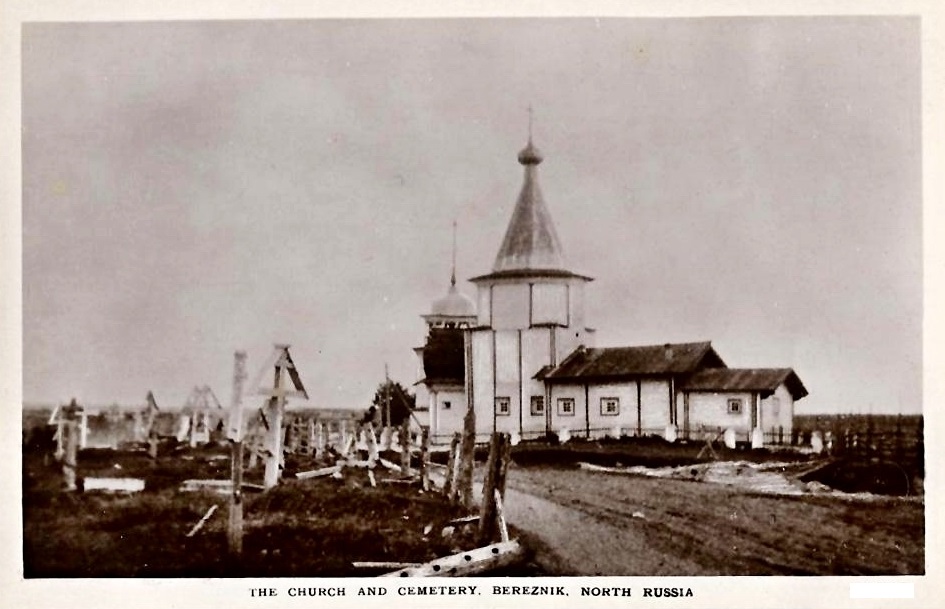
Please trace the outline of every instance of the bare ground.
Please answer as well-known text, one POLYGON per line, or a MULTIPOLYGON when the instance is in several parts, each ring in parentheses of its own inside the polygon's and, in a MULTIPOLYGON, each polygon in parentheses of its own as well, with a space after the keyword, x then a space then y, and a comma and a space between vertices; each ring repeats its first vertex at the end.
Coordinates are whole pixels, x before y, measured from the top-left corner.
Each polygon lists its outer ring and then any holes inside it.
POLYGON ((537 548, 540 567, 554 575, 793 575, 924 574, 924 504, 920 499, 880 498, 870 501, 840 499, 833 497, 789 497, 758 494, 710 483, 607 474, 560 467, 511 468, 505 504, 508 518, 537 548))

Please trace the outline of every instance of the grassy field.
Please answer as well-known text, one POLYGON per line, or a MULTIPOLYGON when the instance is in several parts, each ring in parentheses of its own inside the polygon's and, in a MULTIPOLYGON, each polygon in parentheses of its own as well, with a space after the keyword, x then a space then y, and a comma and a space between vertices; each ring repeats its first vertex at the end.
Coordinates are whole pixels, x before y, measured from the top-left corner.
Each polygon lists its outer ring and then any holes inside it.
MULTIPOLYGON (((612 524, 611 530, 633 533, 635 547, 625 561, 634 574, 719 575, 879 575, 924 573, 924 506, 920 499, 878 498, 868 502, 816 496, 791 497, 763 495, 716 484, 589 472, 567 467, 533 466, 510 469, 509 487, 584 513, 583 521, 612 524)), ((567 538, 554 539, 562 554, 557 562, 553 551, 545 554, 543 567, 549 572, 567 574, 569 545, 590 544, 597 555, 616 555, 630 551, 613 536, 589 526, 567 538)))
MULTIPOLYGON (((24 457, 24 565, 26 577, 220 577, 373 575, 377 572, 352 569, 351 561, 388 561, 421 562, 475 547, 471 533, 443 537, 440 533, 444 523, 469 511, 449 504, 434 492, 421 493, 416 486, 384 484, 372 489, 364 472, 338 479, 289 480, 269 492, 246 495, 244 511, 245 527, 243 559, 237 563, 227 560, 225 531, 228 497, 208 492, 177 492, 181 481, 191 478, 227 478, 230 463, 212 450, 184 451, 163 457, 156 464, 140 453, 117 453, 110 451, 85 451, 80 456, 80 473, 85 476, 140 477, 146 480, 146 491, 130 495, 61 492, 61 474, 55 462, 33 453, 24 457), (187 534, 213 504, 220 507, 196 535, 187 538, 187 534)), ((529 574, 527 564, 519 573, 529 574)))

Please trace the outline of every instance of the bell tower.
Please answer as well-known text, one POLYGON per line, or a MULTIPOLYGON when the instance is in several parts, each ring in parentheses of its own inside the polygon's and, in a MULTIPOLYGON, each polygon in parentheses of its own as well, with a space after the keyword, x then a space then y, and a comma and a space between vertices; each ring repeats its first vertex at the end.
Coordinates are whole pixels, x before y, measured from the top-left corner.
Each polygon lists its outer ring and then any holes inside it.
POLYGON ((562 247, 538 182, 538 167, 544 160, 529 134, 527 145, 517 156, 524 169, 524 181, 491 273, 472 278, 477 287, 477 325, 468 332, 467 359, 470 364, 466 381, 468 398, 476 409, 477 433, 497 431, 517 432, 527 437, 539 435, 547 431, 548 398, 541 375, 550 366, 554 366, 579 345, 589 346, 593 332, 584 325, 584 286, 593 279, 568 270, 562 247))

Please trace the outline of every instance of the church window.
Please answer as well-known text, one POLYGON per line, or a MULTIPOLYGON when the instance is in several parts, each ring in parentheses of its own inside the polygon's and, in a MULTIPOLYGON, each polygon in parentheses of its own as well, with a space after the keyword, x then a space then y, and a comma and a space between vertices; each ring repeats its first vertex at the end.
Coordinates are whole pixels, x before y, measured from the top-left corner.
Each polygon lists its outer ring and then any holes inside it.
POLYGON ((601 408, 601 415, 608 416, 614 416, 619 415, 619 398, 615 397, 603 397, 600 402, 601 408))
POLYGON ((495 397, 495 413, 498 415, 503 415, 505 416, 510 415, 510 397, 495 397))
POLYGON ((575 412, 575 400, 572 398, 560 398, 557 400, 558 410, 558 414, 562 416, 574 416, 575 412))
POLYGON ((530 409, 531 415, 536 416, 544 415, 545 411, 544 396, 536 395, 532 395, 530 403, 530 409))
POLYGON ((446 410, 450 409, 451 407, 451 402, 449 401, 444 401, 443 404, 443 409, 446 410))
POLYGON ((743 401, 737 398, 729 398, 728 401, 728 414, 738 414, 742 413, 743 401))

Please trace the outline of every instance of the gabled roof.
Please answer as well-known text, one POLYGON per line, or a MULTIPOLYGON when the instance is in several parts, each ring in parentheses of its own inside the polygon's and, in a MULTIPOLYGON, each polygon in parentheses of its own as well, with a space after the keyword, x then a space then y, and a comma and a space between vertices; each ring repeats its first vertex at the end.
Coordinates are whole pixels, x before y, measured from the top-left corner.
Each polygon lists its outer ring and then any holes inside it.
POLYGON ((702 342, 607 348, 586 348, 580 347, 570 355, 556 368, 545 376, 546 381, 555 382, 614 379, 653 376, 689 374, 701 367, 725 367, 724 363, 712 347, 710 341, 702 342))
POLYGON ((785 384, 796 401, 809 394, 800 379, 791 368, 714 369, 708 368, 697 372, 685 382, 681 389, 685 391, 710 391, 717 392, 732 391, 747 391, 774 392, 781 384, 785 384))

